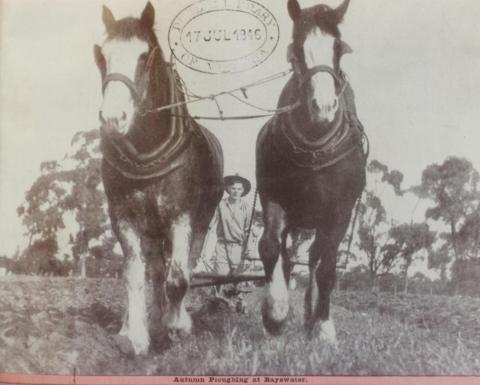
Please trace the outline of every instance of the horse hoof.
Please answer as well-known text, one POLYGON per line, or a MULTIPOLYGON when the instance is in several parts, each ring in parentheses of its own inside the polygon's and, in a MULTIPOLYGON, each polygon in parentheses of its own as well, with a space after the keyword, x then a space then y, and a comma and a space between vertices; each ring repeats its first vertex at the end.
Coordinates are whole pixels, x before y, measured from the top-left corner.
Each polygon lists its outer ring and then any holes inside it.
POLYGON ((263 324, 266 331, 270 334, 274 336, 280 336, 283 332, 286 322, 286 317, 278 318, 272 317, 272 312, 271 312, 267 303, 264 303, 262 310, 262 314, 263 324))
POLYGON ((265 329, 270 335, 275 336, 279 336, 283 334, 283 332, 285 325, 286 321, 285 320, 281 321, 277 321, 272 319, 266 315, 263 315, 263 324, 265 329))
POLYGON ((338 349, 338 342, 336 336, 336 332, 334 324, 332 320, 328 320, 321 323, 320 328, 319 339, 335 349, 338 349))
POLYGON ((116 346, 120 351, 122 354, 129 358, 133 358, 134 357, 136 353, 133 345, 129 338, 124 335, 119 334, 112 337, 116 346))
POLYGON ((178 342, 179 342, 186 339, 189 335, 190 334, 189 331, 182 329, 170 329, 167 334, 169 341, 173 343, 178 342))
POLYGON ((190 334, 192 327, 192 320, 190 315, 183 307, 178 311, 168 311, 164 316, 162 320, 164 327, 168 332, 175 331, 181 334, 186 334, 186 335, 190 334))

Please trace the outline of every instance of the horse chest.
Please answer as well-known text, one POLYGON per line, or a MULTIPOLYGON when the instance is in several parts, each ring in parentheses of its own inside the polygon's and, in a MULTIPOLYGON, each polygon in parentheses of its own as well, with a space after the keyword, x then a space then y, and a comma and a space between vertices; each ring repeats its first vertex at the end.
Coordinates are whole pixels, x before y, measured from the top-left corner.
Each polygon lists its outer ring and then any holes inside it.
POLYGON ((302 213, 308 213, 313 211, 325 209, 335 204, 334 193, 334 184, 330 183, 329 182, 328 178, 322 175, 302 175, 291 178, 291 183, 283 183, 283 185, 279 192, 280 198, 283 203, 283 206, 302 213), (291 199, 294 195, 297 199, 291 199))
POLYGON ((150 186, 143 189, 136 188, 117 196, 109 200, 110 208, 113 212, 116 220, 129 223, 142 233, 154 235, 160 231, 166 229, 174 219, 181 215, 182 210, 180 210, 178 202, 159 188, 154 186, 150 186))

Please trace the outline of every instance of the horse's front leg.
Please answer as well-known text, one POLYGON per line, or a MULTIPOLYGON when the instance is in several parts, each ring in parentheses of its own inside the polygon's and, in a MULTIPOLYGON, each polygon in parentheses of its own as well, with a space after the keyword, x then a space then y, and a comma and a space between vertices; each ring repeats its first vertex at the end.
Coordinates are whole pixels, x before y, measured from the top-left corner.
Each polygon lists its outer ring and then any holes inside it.
POLYGON ((190 248, 192 237, 192 225, 190 216, 184 213, 172 223, 170 231, 171 259, 166 281, 166 292, 168 300, 168 306, 165 314, 163 318, 163 322, 167 329, 171 332, 182 334, 190 334, 192 323, 191 318, 185 307, 184 300, 189 284, 189 260, 190 248))
POLYGON ((288 278, 290 271, 290 266, 284 266, 283 262, 289 260, 286 256, 286 238, 287 236, 286 215, 283 209, 277 204, 273 202, 262 202, 264 209, 264 215, 265 229, 259 244, 259 252, 264 266, 266 281, 266 291, 262 309, 263 324, 266 330, 273 335, 279 335, 282 331, 289 310, 288 289, 288 278), (278 257, 282 254, 282 258, 278 257))
POLYGON ((128 337, 132 344, 136 354, 147 353, 150 343, 150 339, 148 331, 148 321, 146 303, 145 259, 141 251, 141 241, 139 236, 132 225, 125 221, 119 221, 116 227, 116 232, 124 254, 125 258, 124 279, 127 291, 127 311, 124 317, 123 324, 120 334, 128 337))
POLYGON ((330 296, 335 284, 336 274, 336 262, 337 246, 324 234, 317 230, 317 234, 315 240, 310 249, 310 259, 309 263, 310 273, 310 281, 305 296, 305 327, 308 333, 312 333, 317 322, 320 322, 320 329, 319 334, 320 338, 333 346, 337 346, 336 333, 333 321, 330 317, 330 296))
POLYGON ((312 333, 317 323, 320 322, 319 337, 335 347, 338 345, 334 323, 330 316, 330 297, 336 281, 336 267, 338 248, 346 232, 350 218, 350 211, 346 211, 345 215, 339 216, 336 221, 325 222, 316 229, 315 239, 310 249, 309 267, 310 271, 310 282, 305 297, 305 326, 308 333, 312 333))

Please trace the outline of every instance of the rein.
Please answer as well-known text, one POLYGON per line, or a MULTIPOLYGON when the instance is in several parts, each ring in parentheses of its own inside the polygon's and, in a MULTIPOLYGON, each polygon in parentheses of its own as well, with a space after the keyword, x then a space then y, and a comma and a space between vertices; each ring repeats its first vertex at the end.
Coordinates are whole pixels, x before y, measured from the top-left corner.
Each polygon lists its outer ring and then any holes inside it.
MULTIPOLYGON (((174 108, 208 100, 216 103, 219 113, 219 117, 209 116, 201 116, 197 115, 191 116, 192 119, 199 120, 215 120, 219 121, 259 119, 292 112, 301 106, 300 100, 287 106, 274 109, 263 108, 248 102, 244 99, 248 99, 247 90, 258 87, 289 75, 294 72, 293 68, 282 72, 262 78, 254 82, 229 90, 205 96, 195 94, 189 91, 184 83, 180 79, 176 67, 175 57, 172 53, 169 65, 175 74, 177 90, 190 99, 179 103, 167 105, 144 111, 140 114, 144 115, 166 111, 170 111, 174 108), (235 99, 239 102, 257 110, 265 112, 265 114, 233 116, 224 116, 217 99, 222 96, 229 96, 235 99), (244 100, 235 94, 239 91, 243 94, 244 100)), ((343 72, 337 73, 330 67, 323 65, 319 65, 308 70, 306 74, 302 76, 300 83, 300 88, 317 73, 324 72, 330 73, 338 85, 342 85, 340 92, 336 95, 339 97, 343 94, 349 82, 343 72)), ((171 116, 180 117, 185 117, 182 115, 177 115, 170 113, 171 116)), ((294 62, 289 59, 289 60, 294 68, 294 62)))
MULTIPOLYGON (((229 90, 205 96, 197 95, 189 91, 184 83, 180 79, 176 67, 175 57, 172 53, 169 65, 175 75, 177 90, 186 96, 190 100, 185 100, 181 102, 167 105, 152 109, 141 111, 142 116, 166 111, 170 111, 175 108, 203 101, 212 101, 216 103, 219 113, 219 117, 209 116, 188 116, 196 120, 217 120, 221 121, 234 120, 244 120, 270 117, 278 114, 282 114, 290 112, 294 110, 300 106, 300 101, 287 106, 275 109, 269 109, 260 107, 248 102, 244 99, 248 99, 247 90, 258 87, 284 77, 292 73, 292 69, 286 70, 260 79, 254 82, 229 90), (257 110, 265 112, 264 114, 236 116, 224 116, 217 99, 222 96, 229 96, 244 104, 257 110), (241 91, 244 100, 235 94, 241 91)), ((171 116, 180 117, 185 116, 172 113, 170 113, 171 116)))
MULTIPOLYGON (((203 101, 212 101, 216 103, 219 112, 219 116, 202 116, 196 115, 187 117, 197 120, 215 120, 219 121, 259 119, 292 112, 301 106, 300 100, 287 106, 274 109, 263 108, 248 102, 244 99, 248 99, 247 90, 258 87, 289 75, 295 70, 289 69, 230 90, 218 92, 214 94, 201 96, 188 91, 186 85, 180 80, 176 67, 175 57, 172 52, 169 64, 175 76, 177 90, 185 95, 189 99, 155 108, 142 110, 139 114, 142 116, 168 111, 180 107, 203 101), (231 116, 224 116, 217 99, 222 96, 230 96, 239 102, 257 110, 265 112, 264 114, 231 116), (244 100, 235 94, 239 91, 243 94, 244 100)), ((306 74, 301 77, 300 86, 301 87, 316 74, 322 72, 326 72, 332 75, 337 84, 341 84, 342 88, 337 95, 338 98, 343 94, 348 84, 347 80, 344 73, 337 74, 332 68, 324 65, 319 65, 308 70, 306 74)), ((110 81, 116 80, 121 81, 131 90, 133 95, 139 94, 133 82, 122 74, 112 74, 110 81)), ((177 114, 170 112, 170 116, 178 117, 182 118, 187 116, 177 114)), ((289 60, 294 68, 294 61, 289 59, 289 60)), ((153 50, 148 61, 153 55, 153 50)))
MULTIPOLYGON (((248 99, 247 90, 266 84, 289 75, 290 73, 295 72, 298 74, 295 67, 296 60, 290 53, 287 60, 292 64, 292 69, 262 78, 254 82, 229 90, 205 96, 200 96, 188 91, 185 84, 180 80, 176 67, 175 57, 172 51, 169 65, 175 77, 175 86, 177 90, 190 99, 184 100, 159 107, 151 109, 140 108, 139 115, 144 116, 166 111, 170 111, 170 117, 189 118, 196 120, 216 120, 220 121, 235 120, 246 120, 270 117, 275 115, 289 113, 300 107, 301 103, 298 101, 286 106, 274 109, 263 108, 248 102, 244 99, 248 99), (264 114, 233 116, 224 116, 217 99, 222 96, 229 96, 246 105, 257 110, 265 112, 264 114), (172 113, 171 110, 191 104, 208 100, 215 102, 219 112, 219 116, 194 116, 172 113), (236 95, 237 91, 243 94, 244 100, 236 95)), ((130 90, 136 105, 141 107, 142 99, 145 92, 148 82, 145 75, 141 79, 139 86, 128 77, 120 73, 112 73, 105 76, 102 86, 103 93, 107 85, 114 80, 122 83, 130 90)), ((299 89, 301 88, 316 74, 322 72, 326 72, 330 74, 338 85, 343 85, 340 91, 337 95, 338 98, 343 94, 348 84, 348 80, 343 72, 338 73, 328 66, 324 65, 319 65, 310 69, 304 74, 300 75, 299 89)), ((146 65, 145 74, 150 72, 160 47, 155 47, 150 53, 146 65)))

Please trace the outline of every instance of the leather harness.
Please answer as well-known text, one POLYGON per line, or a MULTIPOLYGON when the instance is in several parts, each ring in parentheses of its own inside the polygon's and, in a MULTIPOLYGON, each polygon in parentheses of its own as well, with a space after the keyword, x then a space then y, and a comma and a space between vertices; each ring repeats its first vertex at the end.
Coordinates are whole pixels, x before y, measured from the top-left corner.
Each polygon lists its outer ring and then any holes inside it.
POLYGON ((364 151, 363 140, 365 136, 363 126, 356 115, 353 92, 344 73, 339 68, 336 72, 330 67, 323 65, 316 66, 303 72, 296 68, 298 61, 292 54, 293 49, 289 47, 288 58, 294 68, 294 72, 298 78, 298 91, 318 72, 327 72, 333 77, 339 90, 338 96, 339 100, 339 108, 335 119, 322 136, 314 141, 307 139, 297 127, 304 122, 299 122, 294 119, 295 110, 287 113, 275 115, 267 124, 266 133, 271 136, 271 141, 279 154, 290 162, 299 167, 318 171, 334 165, 347 157, 360 148, 366 161, 368 151, 364 151))
MULTIPOLYGON (((159 146, 149 153, 140 153, 130 141, 120 135, 107 122, 101 126, 101 148, 104 159, 107 163, 126 178, 136 180, 145 180, 162 177, 183 166, 186 161, 182 155, 190 143, 192 134, 201 135, 207 142, 211 149, 217 151, 212 146, 209 136, 196 124, 188 114, 184 106, 178 105, 170 116, 170 124, 168 128, 169 135, 159 146)), ((112 73, 107 75, 103 81, 103 91, 110 81, 119 81, 125 84, 130 90, 137 108, 141 112, 148 83, 146 78, 153 66, 154 59, 158 53, 158 46, 151 51, 148 59, 144 77, 136 83, 123 74, 112 73)), ((169 104, 177 104, 182 97, 175 87, 176 75, 172 69, 168 67, 169 86, 171 90, 169 104)))

